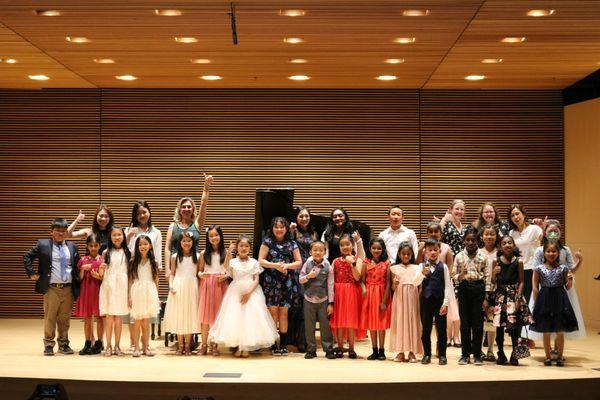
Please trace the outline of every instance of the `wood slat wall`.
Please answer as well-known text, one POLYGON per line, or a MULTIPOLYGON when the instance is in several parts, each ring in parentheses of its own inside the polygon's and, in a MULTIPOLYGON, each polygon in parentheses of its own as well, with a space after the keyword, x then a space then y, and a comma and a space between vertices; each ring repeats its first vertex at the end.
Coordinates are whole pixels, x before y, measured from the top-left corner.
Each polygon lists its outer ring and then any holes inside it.
POLYGON ((0 223, 7 228, 0 233, 0 317, 41 316, 41 298, 33 293, 33 284, 23 276, 22 255, 38 238, 46 236, 50 219, 58 214, 72 220, 80 208, 89 216, 83 226, 87 226, 99 201, 110 204, 120 225, 129 225, 131 204, 142 197, 151 203, 155 225, 165 234, 178 198, 191 194, 199 203, 203 171, 215 175, 206 223, 223 225, 228 240, 242 233, 252 234, 255 189, 259 187, 295 187, 295 204, 306 204, 319 214, 339 205, 345 206, 352 217, 368 223, 376 233, 387 226, 386 213, 389 204, 401 204, 405 209, 407 225, 419 230, 434 213, 440 214, 453 197, 463 197, 468 203, 468 219, 473 217, 479 202, 491 199, 504 206, 515 199, 527 205, 535 213, 563 217, 562 154, 562 110, 559 91, 498 91, 334 90, 112 90, 95 91, 0 91, 1 164, 0 223), (535 171, 531 178, 520 177, 521 170, 535 171), (492 170, 497 179, 485 178, 492 170))

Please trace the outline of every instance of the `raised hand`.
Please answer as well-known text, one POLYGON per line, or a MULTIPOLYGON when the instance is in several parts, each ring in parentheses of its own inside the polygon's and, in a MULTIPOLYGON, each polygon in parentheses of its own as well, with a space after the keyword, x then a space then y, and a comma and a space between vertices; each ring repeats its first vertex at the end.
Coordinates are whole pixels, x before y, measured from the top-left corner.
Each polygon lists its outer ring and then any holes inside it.
POLYGON ((354 242, 359 242, 357 241, 361 240, 361 237, 358 231, 354 231, 352 234, 352 239, 353 237, 354 242))
POLYGON ((290 227, 289 228, 291 232, 295 232, 297 229, 297 224, 295 222, 291 222, 293 223, 290 223, 290 227))
POLYGON ((208 175, 205 173, 203 174, 204 178, 204 188, 207 189, 210 187, 214 180, 214 179, 212 175, 208 175))
POLYGON ((581 262, 583 258, 582 256, 582 252, 580 248, 575 252, 574 257, 576 261, 581 262))
POLYGON ((307 273, 307 277, 310 279, 316 278, 317 275, 315 270, 313 268, 308 275, 307 273))

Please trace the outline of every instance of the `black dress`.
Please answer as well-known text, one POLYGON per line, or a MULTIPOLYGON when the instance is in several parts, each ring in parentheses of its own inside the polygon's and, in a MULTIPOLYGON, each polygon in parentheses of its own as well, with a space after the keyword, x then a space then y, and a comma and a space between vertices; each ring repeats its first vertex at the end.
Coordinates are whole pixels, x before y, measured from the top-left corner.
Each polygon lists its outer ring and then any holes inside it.
POLYGON ((541 287, 534 305, 533 318, 534 322, 531 325, 531 329, 536 332, 550 333, 551 332, 570 332, 578 330, 578 325, 577 320, 565 288, 565 273, 569 271, 567 265, 561 265, 551 270, 545 264, 535 267, 534 271, 538 273, 539 281, 541 287))

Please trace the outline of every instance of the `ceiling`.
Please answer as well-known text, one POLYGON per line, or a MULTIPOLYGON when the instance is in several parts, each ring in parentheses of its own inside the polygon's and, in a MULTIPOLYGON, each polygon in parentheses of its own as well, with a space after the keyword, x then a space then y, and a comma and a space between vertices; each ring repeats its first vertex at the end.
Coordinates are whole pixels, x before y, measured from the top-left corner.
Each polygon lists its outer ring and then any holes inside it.
POLYGON ((452 0, 374 1, 364 0, 315 0, 295 1, 235 0, 238 44, 233 44, 228 1, 205 1, 105 0, 96 2, 71 0, 35 1, 0 0, 0 60, 0 88, 214 88, 410 88, 441 89, 564 88, 600 68, 600 1, 452 0), (180 9, 181 16, 157 16, 155 9, 180 9), (526 16, 530 9, 554 10, 553 14, 545 17, 526 16), (306 15, 295 17, 282 16, 280 10, 301 9, 306 15), (426 16, 402 16, 405 10, 429 10, 426 16), (35 10, 58 10, 61 16, 37 16, 35 10), (506 36, 527 38, 523 42, 514 44, 500 42, 506 36), (197 43, 177 43, 174 37, 196 37, 197 43), (285 37, 301 37, 305 43, 291 44, 282 42, 285 37), (393 41, 400 37, 415 37, 414 43, 398 44, 393 41), (71 43, 67 37, 84 36, 90 43, 71 43), (135 75, 137 80, 124 82, 114 77, 126 74, 135 75), (36 74, 48 75, 49 81, 35 81, 27 77, 36 74), (287 78, 293 75, 308 75, 310 80, 294 81, 287 78), (484 75, 485 79, 477 81, 464 80, 466 75, 484 75), (97 64, 94 59, 112 58, 115 64, 97 64), (499 64, 484 64, 480 61, 487 58, 502 59, 499 64), (374 77, 393 74, 396 80, 380 81, 374 77), (219 75, 222 80, 204 81, 200 76, 219 75), (190 59, 210 59, 210 64, 193 64, 190 59), (385 64, 388 58, 404 59, 400 64, 385 64), (294 58, 307 59, 305 64, 289 63, 294 58), (5 63, 10 58, 18 60, 13 64, 5 63))

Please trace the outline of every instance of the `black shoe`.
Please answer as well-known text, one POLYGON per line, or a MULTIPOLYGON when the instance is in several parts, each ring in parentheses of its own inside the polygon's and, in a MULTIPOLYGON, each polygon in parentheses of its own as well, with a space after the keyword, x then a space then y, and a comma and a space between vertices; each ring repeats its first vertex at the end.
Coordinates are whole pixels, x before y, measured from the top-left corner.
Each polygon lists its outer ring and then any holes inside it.
POLYGON ((81 355, 87 355, 91 354, 91 342, 90 340, 86 340, 84 346, 79 352, 78 354, 81 355))
POLYGON ((75 352, 68 346, 70 345, 61 345, 63 346, 59 346, 58 351, 60 353, 65 354, 67 355, 72 354, 75 352))
POLYGON ((289 355, 289 351, 284 347, 279 350, 280 355, 283 356, 287 356, 289 355))
POLYGON ((440 356, 439 359, 439 365, 447 365, 447 358, 444 356, 440 356))
POLYGON ((348 353, 349 358, 352 359, 356 359, 357 357, 357 353, 355 351, 351 350, 348 353))
POLYGON ((426 365, 426 364, 430 364, 431 362, 431 357, 432 356, 427 355, 423 356, 423 357, 421 361, 421 364, 426 365))
POLYGON ((45 346, 43 354, 45 355, 43 356, 53 356, 54 354, 53 346, 45 346))
POLYGON ((518 360, 514 355, 514 354, 515 353, 511 354, 510 360, 509 362, 511 366, 517 366, 519 365, 519 361, 518 360))
POLYGON ((483 361, 481 357, 482 356, 476 356, 478 357, 474 357, 474 365, 480 366, 483 365, 483 361))
POLYGON ((379 355, 378 353, 374 351, 372 354, 367 357, 367 360, 377 360, 379 355))
POLYGON ((506 365, 508 361, 506 356, 504 352, 497 352, 498 356, 496 360, 496 364, 499 365, 506 365))
POLYGON ((101 341, 97 340, 94 344, 90 349, 90 354, 93 355, 100 354, 103 348, 103 345, 101 341))
POLYGON ((377 359, 381 361, 385 361, 387 359, 383 348, 380 348, 379 351, 377 359))
POLYGON ((318 357, 317 356, 316 352, 308 351, 307 351, 304 356, 305 359, 312 359, 316 357, 318 357))
POLYGON ((272 355, 278 356, 281 355, 281 354, 277 346, 275 344, 271 346, 270 350, 272 355))
POLYGON ((331 350, 326 352, 326 358, 329 359, 335 359, 337 358, 333 350, 331 350))
POLYGON ((551 359, 545 359, 543 363, 545 367, 546 366, 551 366, 552 362, 551 359))
POLYGON ((565 366, 565 362, 564 358, 560 358, 562 359, 557 359, 556 364, 559 367, 563 367, 565 366))
POLYGON ((334 351, 336 358, 343 358, 343 353, 342 349, 338 348, 334 349, 334 351))
POLYGON ((458 364, 461 365, 465 365, 470 364, 470 357, 465 356, 461 356, 459 360, 458 359, 458 364))

